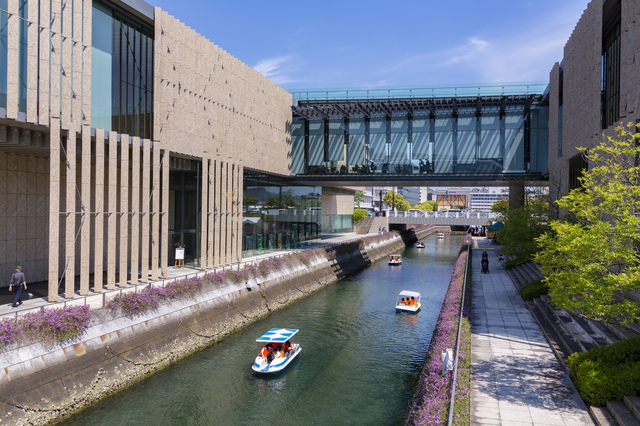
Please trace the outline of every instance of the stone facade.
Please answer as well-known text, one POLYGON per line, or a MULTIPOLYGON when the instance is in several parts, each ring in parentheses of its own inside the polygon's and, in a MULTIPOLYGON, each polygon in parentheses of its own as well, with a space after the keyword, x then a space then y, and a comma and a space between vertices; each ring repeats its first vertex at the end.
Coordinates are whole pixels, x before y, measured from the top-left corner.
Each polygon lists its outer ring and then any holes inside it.
POLYGON ((167 277, 169 241, 169 181, 170 163, 187 159, 201 163, 200 259, 202 269, 236 262, 242 258, 242 208, 244 167, 285 176, 290 174, 292 95, 157 7, 144 13, 130 9, 128 2, 113 1, 155 29, 154 70, 154 140, 91 127, 92 0, 34 0, 28 2, 27 41, 26 109, 19 107, 20 18, 18 0, 8 0, 7 109, 0 112, 0 275, 4 286, 17 264, 23 266, 28 282, 49 281, 49 301, 56 301, 62 293, 67 298, 167 277))
POLYGON ((640 63, 636 57, 640 47, 640 0, 621 0, 621 41, 619 122, 602 129, 601 124, 602 49, 603 39, 603 2, 592 0, 586 8, 564 48, 564 58, 561 65, 557 64, 551 69, 549 91, 549 172, 550 200, 556 200, 569 192, 569 161, 580 153, 579 147, 589 148, 595 146, 603 135, 611 135, 618 124, 637 121, 640 117, 640 63), (560 75, 562 75, 562 102, 563 106, 562 125, 562 156, 558 155, 558 124, 560 87, 560 75))

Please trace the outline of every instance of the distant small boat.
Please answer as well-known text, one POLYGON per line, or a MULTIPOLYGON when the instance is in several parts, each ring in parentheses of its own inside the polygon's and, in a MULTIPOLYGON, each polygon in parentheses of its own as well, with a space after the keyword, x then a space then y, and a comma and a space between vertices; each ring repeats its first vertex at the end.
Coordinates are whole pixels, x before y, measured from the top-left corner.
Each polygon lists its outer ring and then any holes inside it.
POLYGON ((425 246, 424 242, 418 242, 415 247, 418 248, 425 248, 425 246))
POLYGON ((401 312, 416 313, 420 310, 421 306, 420 300, 421 298, 421 294, 417 292, 403 290, 398 295, 395 308, 397 313, 401 312))
POLYGON ((440 232, 437 234, 437 238, 440 239, 444 239, 445 237, 445 236, 444 232, 440 232))
POLYGON ((402 263, 402 259, 400 255, 391 255, 388 264, 391 265, 401 265, 402 263))
POLYGON ((301 352, 301 348, 299 344, 290 342, 290 339, 300 330, 296 329, 273 328, 257 339, 256 342, 266 343, 260 350, 256 358, 252 367, 253 371, 257 373, 277 374, 283 371, 301 352))

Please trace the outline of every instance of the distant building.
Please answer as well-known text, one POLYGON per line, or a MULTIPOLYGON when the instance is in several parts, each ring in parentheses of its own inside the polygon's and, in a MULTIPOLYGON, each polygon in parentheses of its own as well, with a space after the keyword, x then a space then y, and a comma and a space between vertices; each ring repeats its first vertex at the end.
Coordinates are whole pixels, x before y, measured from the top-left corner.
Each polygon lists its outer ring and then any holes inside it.
POLYGON ((421 203, 421 187, 397 187, 397 193, 403 196, 404 199, 412 206, 414 206, 421 203))
POLYGON ((489 188, 485 187, 486 188, 472 188, 470 194, 470 210, 473 211, 490 212, 494 203, 498 201, 509 197, 508 187, 493 187, 489 188))
POLYGON ((469 210, 469 201, 470 189, 466 188, 450 188, 438 190, 436 194, 437 210, 443 210, 456 209, 469 210))

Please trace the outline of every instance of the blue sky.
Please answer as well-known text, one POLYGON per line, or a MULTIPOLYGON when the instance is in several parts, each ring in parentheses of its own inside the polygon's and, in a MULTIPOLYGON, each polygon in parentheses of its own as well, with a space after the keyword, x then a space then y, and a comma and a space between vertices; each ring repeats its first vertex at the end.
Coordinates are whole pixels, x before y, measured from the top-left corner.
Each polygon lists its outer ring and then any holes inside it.
POLYGON ((282 1, 146 0, 151 4, 162 8, 242 61, 286 89, 397 86, 423 86, 475 83, 546 81, 553 64, 562 59, 563 48, 587 4, 588 0, 468 0, 423 1, 395 0, 391 1, 361 0, 282 1))

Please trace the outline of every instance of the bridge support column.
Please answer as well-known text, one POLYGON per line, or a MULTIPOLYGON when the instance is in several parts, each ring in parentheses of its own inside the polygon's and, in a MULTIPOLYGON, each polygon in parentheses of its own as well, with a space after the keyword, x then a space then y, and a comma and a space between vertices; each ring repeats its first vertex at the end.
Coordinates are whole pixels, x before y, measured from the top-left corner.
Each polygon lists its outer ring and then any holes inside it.
POLYGON ((524 207, 525 196, 524 185, 524 181, 514 181, 509 183, 509 210, 516 209, 524 207))

